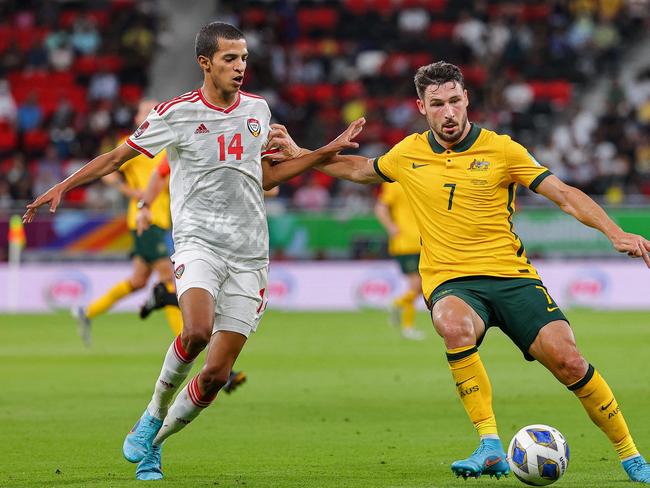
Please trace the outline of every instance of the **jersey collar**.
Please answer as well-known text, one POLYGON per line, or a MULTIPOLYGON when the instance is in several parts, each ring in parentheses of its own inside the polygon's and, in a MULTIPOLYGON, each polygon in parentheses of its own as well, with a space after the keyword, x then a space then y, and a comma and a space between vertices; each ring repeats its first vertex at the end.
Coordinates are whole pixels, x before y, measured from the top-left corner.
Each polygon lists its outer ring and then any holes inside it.
MULTIPOLYGON (((463 152, 467 150, 475 143, 479 136, 481 131, 481 128, 473 123, 470 123, 471 127, 467 135, 460 141, 450 148, 453 152, 463 152)), ((448 150, 438 143, 430 129, 427 138, 433 152, 437 154, 441 154, 448 150)))
POLYGON ((201 100, 207 107, 220 112, 226 113, 230 113, 239 106, 241 99, 241 95, 238 90, 236 99, 233 104, 226 108, 219 107, 212 104, 207 100, 202 92, 201 87, 198 90, 199 97, 201 100))

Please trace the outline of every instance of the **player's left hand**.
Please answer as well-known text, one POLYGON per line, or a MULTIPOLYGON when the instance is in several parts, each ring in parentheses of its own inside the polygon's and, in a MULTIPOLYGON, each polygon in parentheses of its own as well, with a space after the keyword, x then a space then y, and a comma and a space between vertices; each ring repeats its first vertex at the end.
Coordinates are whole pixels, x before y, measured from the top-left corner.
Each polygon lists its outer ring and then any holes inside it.
POLYGON ((23 223, 31 223, 39 207, 49 203, 49 212, 54 214, 58 206, 64 193, 63 188, 58 184, 51 188, 46 192, 38 197, 31 203, 26 206, 27 210, 22 219, 23 223))
POLYGON ((264 150, 276 150, 271 154, 264 156, 273 162, 277 163, 300 157, 303 154, 304 150, 298 146, 289 134, 285 126, 281 124, 271 124, 268 139, 264 150))
POLYGON ((626 253, 630 256, 635 258, 642 257, 647 267, 650 268, 650 241, 639 235, 630 233, 623 232, 612 239, 612 244, 617 251, 626 253))
POLYGON ((352 122, 345 131, 324 147, 328 152, 337 153, 346 149, 355 149, 359 147, 358 143, 353 141, 363 129, 363 127, 366 121, 365 118, 361 117, 352 122))

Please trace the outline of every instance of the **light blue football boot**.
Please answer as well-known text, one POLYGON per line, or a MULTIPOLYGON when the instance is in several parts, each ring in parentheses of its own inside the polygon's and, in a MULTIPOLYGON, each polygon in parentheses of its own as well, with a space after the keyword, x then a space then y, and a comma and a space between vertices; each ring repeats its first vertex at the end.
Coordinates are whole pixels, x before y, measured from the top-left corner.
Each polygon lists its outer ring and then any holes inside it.
POLYGON ((163 478, 161 459, 162 444, 153 444, 146 455, 138 465, 136 469, 136 480, 159 480, 163 478))
POLYGON ((498 479, 509 474, 510 470, 503 447, 499 439, 483 439, 478 447, 469 458, 456 461, 451 464, 451 470, 457 477, 460 476, 464 478, 472 477, 477 478, 483 474, 488 474, 490 477, 494 476, 498 479))
POLYGON ((650 484, 650 466, 643 456, 639 455, 622 462, 623 467, 628 475, 631 481, 650 484))
POLYGON ((153 441, 162 425, 163 421, 152 416, 146 410, 126 437, 123 444, 123 454, 126 460, 133 463, 138 463, 144 459, 152 445, 153 441))

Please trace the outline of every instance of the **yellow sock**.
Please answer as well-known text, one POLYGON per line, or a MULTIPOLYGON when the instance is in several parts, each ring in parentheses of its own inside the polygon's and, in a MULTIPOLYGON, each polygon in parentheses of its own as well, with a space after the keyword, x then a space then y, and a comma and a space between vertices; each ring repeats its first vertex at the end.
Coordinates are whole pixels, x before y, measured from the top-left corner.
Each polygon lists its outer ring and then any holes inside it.
POLYGON ((399 304, 402 309, 401 316, 402 327, 406 329, 413 327, 415 319, 415 309, 414 302, 417 296, 417 293, 411 290, 407 290, 398 300, 399 304))
POLYGON ((621 460, 639 454, 619 406, 610 388, 606 382, 590 364, 588 370, 584 378, 568 387, 579 399, 591 419, 609 438, 621 460))
POLYGON ((403 307, 409 304, 412 304, 415 299, 417 295, 416 293, 411 290, 409 290, 393 301, 394 305, 401 307, 403 307))
POLYGON ((164 307, 165 315, 169 326, 175 336, 180 335, 183 327, 182 315, 179 307, 171 305, 164 307))
MULTIPOLYGON (((171 305, 169 306, 165 306, 164 309, 165 315, 169 326, 175 336, 180 335, 183 327, 182 314, 179 307, 171 305)), ((175 293, 176 290, 175 285, 172 281, 164 282, 164 284, 169 293, 175 293)))
POLYGON ((415 316, 415 307, 412 302, 404 305, 402 309, 402 328, 411 328, 414 326, 415 316))
POLYGON ((467 346, 448 350, 447 358, 452 375, 456 383, 457 391, 465 409, 480 436, 490 435, 494 436, 498 434, 495 416, 492 407, 492 394, 490 381, 481 360, 476 346, 467 346))
POLYGON ((89 319, 92 319, 111 308, 115 303, 125 296, 131 293, 133 289, 129 281, 125 280, 117 284, 102 296, 90 304, 87 310, 86 314, 89 319))

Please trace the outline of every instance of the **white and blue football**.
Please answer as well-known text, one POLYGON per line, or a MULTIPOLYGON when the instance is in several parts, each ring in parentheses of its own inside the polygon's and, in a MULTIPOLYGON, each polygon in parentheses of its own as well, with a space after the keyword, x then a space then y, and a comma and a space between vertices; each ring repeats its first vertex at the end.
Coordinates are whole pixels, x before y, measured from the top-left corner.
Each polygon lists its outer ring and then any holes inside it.
POLYGON ((546 425, 539 424, 526 426, 516 433, 510 443, 508 450, 508 461, 512 472, 521 482, 534 486, 543 486, 552 484, 564 474, 568 466, 569 460, 569 446, 564 436, 556 429, 546 425))

